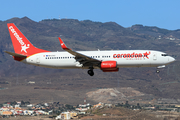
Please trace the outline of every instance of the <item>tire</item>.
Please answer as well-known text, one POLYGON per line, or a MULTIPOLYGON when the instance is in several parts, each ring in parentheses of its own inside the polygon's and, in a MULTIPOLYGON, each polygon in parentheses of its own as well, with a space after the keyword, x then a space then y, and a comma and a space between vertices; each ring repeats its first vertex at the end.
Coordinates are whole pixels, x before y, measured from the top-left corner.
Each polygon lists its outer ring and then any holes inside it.
POLYGON ((156 70, 156 73, 160 73, 160 71, 158 70, 156 70))
POLYGON ((91 76, 95 75, 94 74, 93 70, 88 70, 88 74, 91 76))

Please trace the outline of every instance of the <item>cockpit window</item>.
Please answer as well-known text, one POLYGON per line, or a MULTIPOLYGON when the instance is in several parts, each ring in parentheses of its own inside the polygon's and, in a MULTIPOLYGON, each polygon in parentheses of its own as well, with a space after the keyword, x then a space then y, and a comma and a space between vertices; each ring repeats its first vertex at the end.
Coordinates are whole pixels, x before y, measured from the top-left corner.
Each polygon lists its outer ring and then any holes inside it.
POLYGON ((166 54, 162 54, 162 56, 169 56, 166 54))

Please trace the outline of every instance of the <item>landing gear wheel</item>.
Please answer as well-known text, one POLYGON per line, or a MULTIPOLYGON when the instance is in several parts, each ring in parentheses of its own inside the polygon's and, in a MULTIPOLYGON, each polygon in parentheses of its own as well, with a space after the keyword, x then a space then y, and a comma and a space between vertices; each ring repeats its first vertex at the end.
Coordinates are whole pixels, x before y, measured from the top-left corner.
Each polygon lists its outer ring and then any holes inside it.
POLYGON ((160 71, 158 70, 156 70, 156 73, 160 73, 160 71))
POLYGON ((93 70, 88 70, 88 72, 87 73, 91 76, 95 75, 94 74, 93 70))

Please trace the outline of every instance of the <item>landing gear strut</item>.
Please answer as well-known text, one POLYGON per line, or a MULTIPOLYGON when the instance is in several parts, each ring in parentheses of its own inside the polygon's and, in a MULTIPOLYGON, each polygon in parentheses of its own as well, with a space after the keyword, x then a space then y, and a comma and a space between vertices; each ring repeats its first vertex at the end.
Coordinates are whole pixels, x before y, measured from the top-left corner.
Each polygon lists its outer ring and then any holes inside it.
POLYGON ((95 75, 94 74, 93 69, 91 69, 86 72, 91 76, 95 75))
POLYGON ((160 72, 159 68, 160 69, 165 67, 165 65, 160 65, 162 66, 158 66, 156 70, 156 73, 159 73, 160 72))

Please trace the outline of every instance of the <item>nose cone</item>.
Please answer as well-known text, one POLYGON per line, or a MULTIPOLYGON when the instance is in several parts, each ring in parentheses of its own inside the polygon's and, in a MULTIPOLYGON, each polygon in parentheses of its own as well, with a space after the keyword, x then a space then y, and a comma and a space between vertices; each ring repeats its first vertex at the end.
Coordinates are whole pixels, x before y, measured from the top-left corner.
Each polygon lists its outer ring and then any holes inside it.
POLYGON ((168 61, 171 63, 175 61, 175 58, 171 57, 170 58, 169 56, 168 61))

